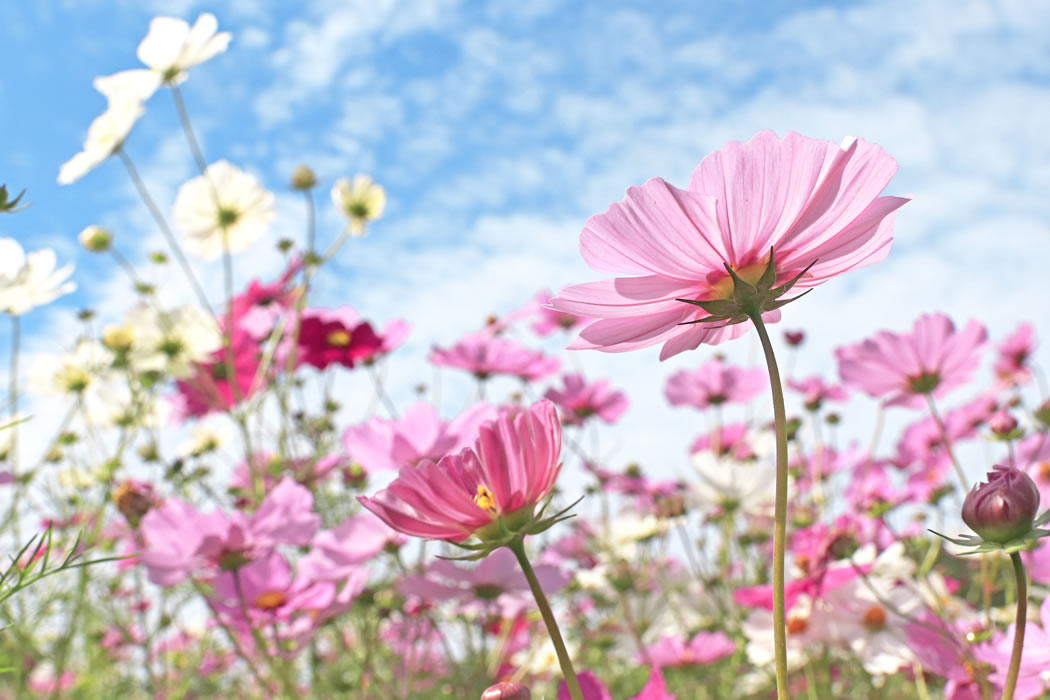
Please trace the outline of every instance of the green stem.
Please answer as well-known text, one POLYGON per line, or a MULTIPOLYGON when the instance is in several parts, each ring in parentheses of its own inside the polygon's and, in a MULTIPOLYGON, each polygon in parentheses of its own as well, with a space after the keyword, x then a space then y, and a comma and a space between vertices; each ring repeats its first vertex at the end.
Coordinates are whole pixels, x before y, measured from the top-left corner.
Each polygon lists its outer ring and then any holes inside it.
POLYGON ((772 345, 761 317, 761 313, 757 311, 750 316, 759 336, 765 357, 771 385, 776 438, 776 463, 772 582, 773 590, 774 645, 778 699, 785 700, 789 699, 787 659, 785 597, 785 554, 788 466, 788 448, 786 436, 786 415, 783 389, 772 345))
POLYGON ((567 685, 572 700, 583 700, 582 692, 574 669, 563 640, 556 620, 545 595, 525 552, 523 539, 517 538, 508 547, 515 555, 528 582, 556 652, 564 679, 567 685))
POLYGON ((1011 557, 1016 580, 1017 600, 1014 639, 1011 657, 1001 700, 1012 700, 1018 676, 1023 648, 1027 611, 1027 581, 1022 560, 1018 552, 1012 552, 1011 557))

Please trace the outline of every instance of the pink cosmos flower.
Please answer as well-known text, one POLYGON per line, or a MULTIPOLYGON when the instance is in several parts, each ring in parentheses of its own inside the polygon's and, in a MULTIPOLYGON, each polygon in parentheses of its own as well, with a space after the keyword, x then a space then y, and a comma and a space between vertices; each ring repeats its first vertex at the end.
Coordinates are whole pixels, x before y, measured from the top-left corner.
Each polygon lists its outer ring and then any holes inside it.
MULTIPOLYGON (((577 674, 579 683, 581 689, 583 700, 612 700, 612 696, 607 688, 597 677, 592 671, 582 671, 577 674)), ((558 685, 557 700, 572 700, 566 683, 563 679, 558 685)))
POLYGON ((388 546, 398 547, 408 539, 393 530, 371 513, 366 512, 348 518, 334 528, 317 532, 311 543, 311 550, 296 564, 299 573, 315 580, 341 580, 353 574, 362 565, 388 546))
POLYGON ((436 463, 426 459, 414 467, 402 468, 397 478, 387 487, 371 498, 359 497, 361 503, 394 529, 407 535, 460 542, 467 540, 476 532, 506 515, 531 510, 548 495, 560 470, 561 427, 554 404, 547 400, 542 400, 515 416, 505 414, 480 428, 480 435, 472 447, 453 455, 447 455, 436 463))
MULTIPOLYGON (((929 464, 931 460, 947 459, 942 436, 935 420, 931 415, 909 425, 904 431, 896 447, 897 453, 892 462, 899 468, 904 468, 916 463, 929 464)), ((953 445, 959 441, 977 436, 977 429, 988 420, 997 407, 997 402, 993 396, 982 395, 959 407, 946 412, 943 417, 944 428, 949 444, 953 445)))
MULTIPOLYGON (((235 329, 244 331, 257 341, 261 341, 269 336, 280 317, 295 306, 303 290, 290 282, 302 267, 302 259, 297 256, 291 260, 283 273, 277 280, 265 284, 256 279, 251 281, 244 291, 234 297, 231 303, 235 329)), ((223 316, 219 323, 225 324, 227 317, 223 316)))
POLYGON ((988 337, 985 328, 974 320, 969 321, 963 330, 957 332, 950 318, 942 313, 921 315, 915 322, 911 332, 897 333, 882 331, 859 344, 837 348, 835 352, 838 359, 840 376, 845 384, 864 391, 873 397, 882 397, 885 406, 923 407, 926 402, 926 394, 941 398, 952 389, 967 382, 980 360, 978 351, 988 337))
POLYGON ((375 418, 363 424, 349 427, 343 432, 342 443, 348 454, 367 472, 398 469, 408 466, 414 466, 423 460, 437 461, 446 455, 459 451, 473 442, 482 423, 494 419, 498 413, 494 407, 482 402, 474 405, 454 420, 447 422, 440 418, 435 408, 420 400, 408 408, 398 420, 375 418))
POLYGON ((559 330, 567 331, 583 323, 590 321, 591 319, 564 312, 557 311, 549 306, 552 298, 550 291, 545 289, 537 293, 530 307, 538 318, 531 326, 532 330, 541 336, 547 336, 559 330))
POLYGON ((758 369, 745 369, 726 364, 718 356, 694 370, 680 370, 669 378, 665 387, 665 395, 672 406, 691 406, 702 410, 709 406, 735 402, 742 403, 749 401, 767 388, 768 380, 765 371, 758 369))
POLYGON ((1001 385, 1005 387, 1018 386, 1027 383, 1031 376, 1029 360, 1035 348, 1034 330, 1032 324, 1027 322, 1019 325, 1015 331, 997 346, 998 355, 993 368, 1001 385))
POLYGON ((467 370, 480 379, 486 379, 492 375, 505 374, 518 377, 526 381, 536 381, 557 372, 560 365, 558 358, 545 355, 542 351, 533 351, 511 340, 483 332, 468 335, 448 349, 434 347, 429 357, 431 364, 467 370))
POLYGON ((348 323, 337 310, 333 312, 325 310, 307 310, 301 319, 297 360, 297 364, 307 364, 319 369, 338 364, 350 368, 354 367, 356 362, 367 360, 377 354, 383 346, 383 342, 367 322, 348 323))
MULTIPOLYGON (((744 281, 757 282, 774 250, 776 285, 783 284, 812 265, 794 287, 808 289, 851 269, 880 261, 888 252, 892 238, 893 213, 908 200, 900 197, 878 197, 896 170, 896 162, 877 146, 851 138, 842 146, 790 132, 781 140, 771 131, 761 131, 746 143, 732 141, 699 163, 685 191, 656 178, 627 190, 626 198, 587 220, 579 242, 584 260, 597 271, 634 275, 568 287, 550 303, 555 310, 601 319, 586 326, 570 348, 620 352, 662 343, 661 360, 704 343, 718 343, 745 333, 747 326, 713 327, 707 324, 683 325, 709 316, 703 309, 677 299, 712 300, 732 298, 732 282, 724 266, 730 265, 744 281)), ((780 317, 776 312, 767 315, 770 322, 780 317)))
POLYGON ((645 654, 639 654, 635 659, 643 663, 646 659, 654 665, 660 667, 671 667, 708 664, 730 655, 736 650, 736 644, 721 631, 697 633, 688 643, 683 637, 664 635, 656 642, 646 647, 645 654))
MULTIPOLYGON (((1021 662, 1014 696, 1015 700, 1030 700, 1041 696, 1050 686, 1046 679, 1046 671, 1050 666, 1050 596, 1043 601, 1040 610, 1041 627, 1030 622, 1025 627, 1021 662)), ((993 671, 989 677, 990 681, 1000 688, 1004 686, 1006 673, 1011 655, 1015 628, 1012 622, 1005 633, 996 633, 989 642, 976 648, 976 654, 981 661, 991 664, 993 671)))
POLYGON ((790 380, 786 383, 788 388, 803 394, 803 401, 806 408, 811 411, 819 409, 825 401, 844 401, 849 397, 842 387, 837 385, 827 385, 820 376, 815 375, 802 380, 790 380))
POLYGON ((749 435, 749 428, 747 424, 741 423, 731 423, 721 426, 717 433, 713 431, 697 438, 690 447, 690 455, 709 450, 716 453, 720 456, 729 456, 739 461, 750 460, 757 456, 755 451, 748 439, 749 435))
POLYGON ((215 595, 214 607, 220 612, 239 623, 254 626, 279 621, 288 621, 298 612, 320 611, 332 602, 336 591, 335 585, 329 582, 316 582, 300 576, 294 576, 290 566, 283 556, 274 551, 237 569, 236 578, 232 571, 223 571, 211 582, 215 595), (244 619, 244 611, 249 619, 244 619))
POLYGON ((676 695, 667 692, 665 681, 658 663, 651 668, 649 679, 646 684, 637 695, 632 696, 629 700, 676 700, 676 695))
MULTIPOLYGON (((532 598, 527 580, 516 563, 515 555, 508 549, 500 548, 473 567, 460 566, 450 561, 437 561, 429 564, 423 576, 410 575, 403 577, 398 585, 398 591, 405 596, 415 595, 428 602, 455 600, 464 605, 464 610, 488 610, 504 618, 513 619, 532 607, 532 598)), ((569 578, 557 566, 539 563, 534 570, 542 588, 548 595, 556 593, 567 585, 569 578)))
POLYGON ((181 420, 188 416, 200 417, 215 411, 225 411, 256 393, 262 387, 263 381, 255 382, 260 362, 260 351, 258 343, 249 333, 242 330, 235 330, 232 340, 233 372, 237 388, 235 392, 230 376, 226 347, 215 350, 207 364, 197 364, 193 375, 175 382, 178 393, 175 406, 175 413, 181 420))
POLYGON ((609 390, 609 380, 599 380, 588 384, 580 373, 563 375, 564 389, 550 388, 543 396, 554 402, 562 411, 563 424, 581 426, 588 417, 596 416, 610 424, 618 420, 628 408, 627 398, 622 392, 609 390))

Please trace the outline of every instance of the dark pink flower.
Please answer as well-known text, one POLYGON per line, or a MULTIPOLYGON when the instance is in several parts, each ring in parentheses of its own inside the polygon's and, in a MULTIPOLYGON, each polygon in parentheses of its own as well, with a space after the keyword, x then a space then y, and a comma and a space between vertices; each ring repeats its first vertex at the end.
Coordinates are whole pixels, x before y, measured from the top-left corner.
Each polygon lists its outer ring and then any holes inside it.
POLYGON ((531 700, 532 695, 528 687, 519 683, 507 682, 500 682, 486 689, 481 696, 481 700, 531 700))
POLYGON ((357 362, 365 361, 379 353, 383 345, 382 339, 376 335, 369 322, 349 323, 334 313, 330 313, 323 310, 307 310, 301 319, 297 359, 297 364, 307 364, 321 370, 335 363, 352 369, 357 362))
POLYGON ((1031 378, 1031 369, 1029 365, 1029 360, 1035 349, 1034 329, 1031 323, 1026 322, 1019 325, 1015 331, 997 346, 998 354, 993 368, 1001 385, 1006 387, 1023 385, 1031 378))
MULTIPOLYGON (((269 336, 282 315, 294 308, 302 293, 301 288, 292 284, 291 280, 302 268, 302 259, 298 256, 290 260, 285 270, 277 280, 265 284, 256 279, 251 281, 244 291, 234 297, 232 301, 232 312, 235 328, 245 332, 258 342, 269 336)), ((226 324, 225 316, 219 322, 226 324)))
POLYGON ((433 347, 428 360, 435 365, 462 369, 470 372, 480 379, 486 379, 491 376, 502 374, 514 376, 526 381, 536 381, 557 372, 561 362, 555 357, 547 356, 541 351, 533 351, 511 340, 483 332, 468 335, 448 349, 433 347))
POLYGON ((588 384, 581 374, 563 375, 564 389, 551 388, 543 395, 561 408, 563 424, 580 426, 590 417, 595 416, 610 424, 618 420, 628 408, 627 398, 622 392, 609 390, 609 380, 598 380, 588 384))
POLYGON ((422 400, 410 406, 398 420, 375 418, 363 424, 349 427, 343 432, 342 443, 350 457, 367 472, 399 469, 406 466, 414 466, 423 460, 437 461, 446 455, 458 452, 476 439, 480 425, 496 417, 497 410, 486 403, 477 403, 451 422, 442 421, 434 407, 422 400))
POLYGON ((239 402, 251 397, 265 384, 265 377, 257 377, 260 361, 260 350, 257 341, 246 332, 237 330, 232 339, 233 373, 236 383, 236 392, 231 381, 227 350, 223 347, 213 352, 208 363, 195 365, 195 373, 189 377, 175 382, 179 393, 176 404, 176 414, 183 418, 187 416, 199 417, 215 411, 227 411, 239 402))
POLYGON ((755 397, 768 387, 768 379, 764 370, 756 369, 745 369, 725 364, 720 357, 716 357, 694 370, 681 370, 673 374, 668 380, 665 387, 665 395, 672 406, 690 406, 700 409, 704 409, 711 405, 719 405, 727 403, 744 403, 755 397))
POLYGON ((876 398, 882 397, 886 406, 920 407, 925 405, 927 395, 942 397, 952 389, 967 382, 980 360, 979 351, 987 337, 986 329, 976 321, 970 320, 963 330, 957 332, 953 323, 945 314, 924 314, 916 320, 911 332, 897 333, 882 331, 859 344, 837 348, 835 352, 838 359, 840 376, 845 384, 863 391, 876 398))
POLYGON ((505 414, 480 428, 480 435, 472 447, 445 457, 436 463, 425 459, 414 467, 403 467, 394 482, 371 498, 359 497, 361 503, 394 529, 408 535, 461 542, 505 516, 530 518, 536 505, 549 494, 560 469, 561 428, 556 409, 550 401, 542 400, 515 416, 505 414))
POLYGON ((798 347, 804 342, 805 334, 802 330, 797 331, 785 330, 784 333, 785 342, 791 347, 798 347))
POLYGON ((627 190, 626 198, 587 220, 580 239, 581 254, 592 268, 606 273, 637 275, 571 286, 550 302, 556 310, 601 319, 586 326, 571 347, 620 352, 662 343, 661 360, 704 343, 718 343, 746 332, 746 325, 717 328, 707 324, 683 325, 710 315, 698 307, 677 299, 712 300, 732 298, 732 282, 724 266, 730 265, 743 280, 755 283, 769 262, 771 248, 775 254, 775 284, 781 285, 812 265, 795 286, 799 290, 810 288, 851 269, 880 261, 888 252, 892 238, 893 212, 908 200, 879 196, 896 170, 896 162, 877 146, 852 138, 843 146, 790 132, 783 140, 770 131, 762 131, 745 143, 732 141, 702 160, 685 191, 656 178, 627 190))

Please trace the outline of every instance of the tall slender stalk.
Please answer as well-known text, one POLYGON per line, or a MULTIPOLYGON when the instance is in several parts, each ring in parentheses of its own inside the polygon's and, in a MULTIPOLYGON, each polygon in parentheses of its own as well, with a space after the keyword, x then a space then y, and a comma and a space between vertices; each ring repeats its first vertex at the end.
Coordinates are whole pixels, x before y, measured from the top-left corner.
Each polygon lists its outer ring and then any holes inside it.
POLYGON ((786 414, 783 390, 773 348, 759 311, 749 315, 759 336, 765 357, 771 385, 776 439, 776 466, 772 580, 773 590, 774 645, 778 699, 785 700, 789 699, 787 660, 785 596, 785 554, 788 464, 788 448, 786 434, 786 414))
POLYGON ((1017 600, 1013 646, 1001 700, 1012 700, 1018 677, 1023 648, 1027 613, 1027 580, 1022 560, 1018 552, 1012 552, 1011 556, 1016 582, 1017 600))
POLYGON ((950 459, 961 486, 963 497, 969 491, 970 485, 965 476, 952 448, 947 432, 945 424, 941 418, 936 408, 932 393, 926 393, 927 401, 931 415, 935 422, 944 448, 950 459))
POLYGON ((529 584, 531 591, 539 609, 556 652, 564 679, 567 685, 572 700, 583 700, 582 691, 557 623, 543 590, 525 552, 523 540, 519 537, 508 547, 515 555, 529 584))

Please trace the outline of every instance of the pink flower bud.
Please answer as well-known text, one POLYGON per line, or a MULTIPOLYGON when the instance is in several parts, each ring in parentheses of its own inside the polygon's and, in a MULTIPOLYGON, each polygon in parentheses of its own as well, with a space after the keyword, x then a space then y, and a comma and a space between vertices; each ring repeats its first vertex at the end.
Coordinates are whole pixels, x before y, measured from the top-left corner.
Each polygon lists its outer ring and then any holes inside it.
POLYGON ((803 331, 785 331, 784 336, 787 344, 792 347, 800 346, 804 342, 805 335, 803 331))
POLYGON ((962 509, 962 520, 985 541, 1004 543, 1021 537, 1030 531, 1039 506, 1040 494, 1035 484, 1027 474, 1015 468, 997 465, 987 475, 987 483, 977 483, 966 497, 962 509))
POLYGON ((518 683, 510 682, 500 682, 488 688, 482 693, 481 700, 531 700, 531 693, 528 687, 518 683))
POLYGON ((989 428, 995 435, 1002 436, 1008 435, 1017 429, 1018 425, 1017 419, 1001 408, 993 414, 989 419, 988 424, 989 428))

